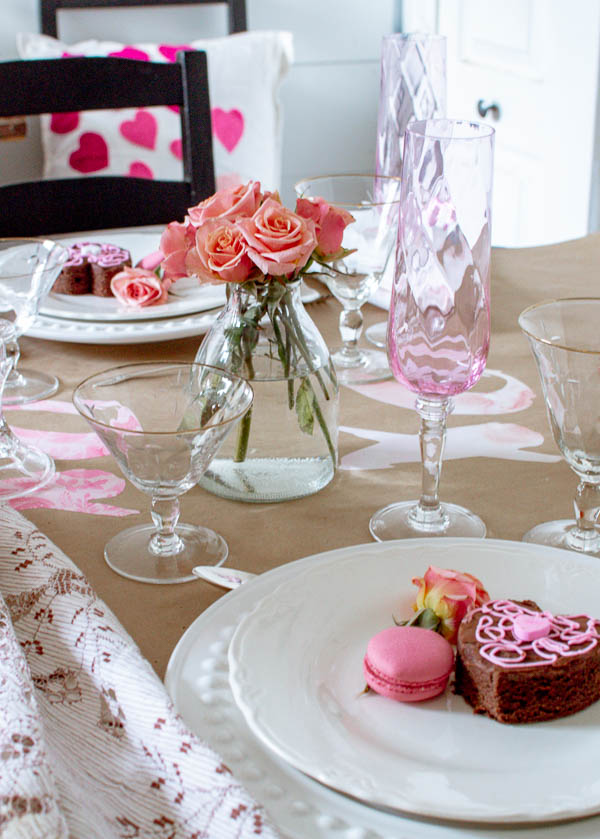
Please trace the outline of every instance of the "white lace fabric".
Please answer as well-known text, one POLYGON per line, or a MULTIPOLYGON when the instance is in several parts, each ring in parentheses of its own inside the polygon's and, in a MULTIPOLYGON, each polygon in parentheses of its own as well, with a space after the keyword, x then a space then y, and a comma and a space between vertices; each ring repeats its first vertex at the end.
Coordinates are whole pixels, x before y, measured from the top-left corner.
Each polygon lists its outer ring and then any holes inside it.
POLYGON ((0 625, 0 835, 9 839, 212 839, 276 839, 264 811, 235 780, 220 758, 188 729, 177 714, 159 678, 107 606, 99 600, 78 568, 25 518, 8 506, 0 506, 0 625))

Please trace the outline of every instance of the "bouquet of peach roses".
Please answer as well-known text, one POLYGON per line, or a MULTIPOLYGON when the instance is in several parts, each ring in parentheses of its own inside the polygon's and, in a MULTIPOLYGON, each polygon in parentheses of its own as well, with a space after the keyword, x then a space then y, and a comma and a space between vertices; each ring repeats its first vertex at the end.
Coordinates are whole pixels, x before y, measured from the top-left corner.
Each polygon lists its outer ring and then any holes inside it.
MULTIPOLYGON (((240 325, 229 330, 228 341, 234 357, 229 370, 250 380, 254 379, 253 352, 266 322, 270 327, 273 357, 279 359, 285 371, 294 371, 302 363, 310 369, 311 359, 292 305, 291 288, 308 270, 313 262, 325 265, 348 254, 342 245, 344 230, 354 219, 347 211, 330 205, 322 199, 298 199, 294 212, 283 205, 277 193, 262 192, 259 182, 254 181, 239 187, 223 189, 189 210, 184 222, 171 222, 162 234, 160 245, 162 260, 157 270, 162 282, 170 284, 183 277, 196 277, 200 283, 226 284, 228 296, 233 287, 243 287, 247 301, 240 325)), ((288 401, 290 409, 295 408, 301 430, 312 435, 315 421, 325 436, 334 463, 336 454, 310 380, 306 377, 294 393, 289 381, 288 401)), ((241 424, 235 460, 241 462, 246 457, 250 418, 249 413, 241 424)), ((317 371, 316 378, 325 398, 329 399, 328 385, 317 371)))

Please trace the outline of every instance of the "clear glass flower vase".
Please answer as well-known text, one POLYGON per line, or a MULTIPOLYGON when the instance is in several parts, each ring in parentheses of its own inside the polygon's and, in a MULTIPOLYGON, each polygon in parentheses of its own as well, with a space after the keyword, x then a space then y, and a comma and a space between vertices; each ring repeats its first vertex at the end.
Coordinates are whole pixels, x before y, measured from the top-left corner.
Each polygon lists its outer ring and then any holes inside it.
POLYGON ((333 479, 337 466, 339 397, 336 377, 327 346, 314 323, 305 310, 300 297, 300 281, 284 284, 273 280, 267 283, 252 282, 228 286, 228 302, 199 348, 195 361, 212 365, 244 377, 251 383, 254 391, 254 406, 220 450, 199 482, 200 486, 221 497, 248 502, 277 502, 311 495, 326 486, 333 479))

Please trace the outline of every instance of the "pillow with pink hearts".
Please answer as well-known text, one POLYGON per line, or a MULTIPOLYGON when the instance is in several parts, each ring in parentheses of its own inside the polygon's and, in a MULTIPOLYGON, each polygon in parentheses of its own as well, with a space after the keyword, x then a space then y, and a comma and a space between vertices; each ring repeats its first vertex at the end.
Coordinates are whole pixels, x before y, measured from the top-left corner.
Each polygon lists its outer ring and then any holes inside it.
MULTIPOLYGON (((20 58, 35 59, 74 56, 118 56, 146 61, 173 62, 179 49, 198 49, 207 52, 215 169, 218 188, 258 179, 270 189, 278 188, 281 176, 281 112, 278 93, 279 87, 291 64, 293 53, 291 32, 253 31, 215 39, 193 40, 186 44, 125 44, 92 40, 69 45, 44 35, 20 34, 16 37, 20 58)), ((182 163, 180 120, 177 106, 43 115, 41 121, 45 179, 96 175, 125 175, 178 181, 183 176, 182 163)))

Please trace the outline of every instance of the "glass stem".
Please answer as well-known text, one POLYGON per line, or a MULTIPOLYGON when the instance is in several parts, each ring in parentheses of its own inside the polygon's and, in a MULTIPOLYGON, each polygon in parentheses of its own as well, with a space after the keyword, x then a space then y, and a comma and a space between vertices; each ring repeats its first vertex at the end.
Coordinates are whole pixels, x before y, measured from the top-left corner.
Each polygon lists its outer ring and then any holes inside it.
POLYGON ((574 500, 574 506, 576 525, 567 534, 567 541, 570 547, 582 551, 597 551, 600 537, 596 524, 600 510, 600 485, 581 479, 578 485, 574 500))
POLYGON ((341 351, 341 355, 349 362, 356 361, 361 358, 361 353, 356 346, 362 333, 363 325, 363 316, 360 309, 347 309, 343 308, 339 318, 339 329, 343 344, 341 351))
POLYGON ((171 497, 153 496, 151 514, 156 531, 149 543, 150 552, 159 556, 172 556, 182 551, 185 546, 182 540, 175 531, 180 514, 179 497, 171 497))
POLYGON ((11 366, 5 381, 4 387, 14 388, 22 386, 25 382, 24 377, 18 372, 17 365, 20 358, 20 349, 18 341, 15 336, 13 339, 6 343, 6 353, 7 359, 10 359, 11 366))
POLYGON ((446 433, 446 419, 453 406, 450 399, 419 396, 416 401, 416 407, 421 419, 419 439, 420 443, 422 467, 422 492, 419 502, 409 514, 409 522, 416 529, 426 533, 443 532, 448 526, 449 520, 439 501, 438 491, 442 465, 442 459, 446 433))

